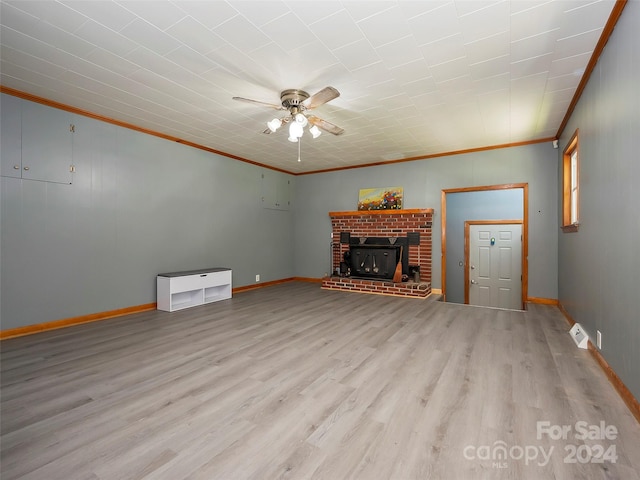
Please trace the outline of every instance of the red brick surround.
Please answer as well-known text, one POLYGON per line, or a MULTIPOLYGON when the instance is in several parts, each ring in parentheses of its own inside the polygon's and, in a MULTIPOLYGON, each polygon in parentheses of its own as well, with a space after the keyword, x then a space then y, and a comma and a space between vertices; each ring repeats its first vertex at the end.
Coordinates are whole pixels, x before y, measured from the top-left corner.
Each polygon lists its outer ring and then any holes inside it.
POLYGON ((424 298, 431 293, 432 231, 433 209, 413 209, 409 210, 393 210, 329 212, 331 218, 334 247, 333 252, 333 271, 339 270, 339 266, 345 252, 349 249, 348 245, 340 243, 340 232, 350 232, 352 237, 404 237, 410 232, 420 232, 420 245, 409 245, 409 265, 420 265, 420 283, 409 282, 395 283, 388 281, 355 279, 336 276, 325 277, 322 282, 322 288, 371 293, 424 298))

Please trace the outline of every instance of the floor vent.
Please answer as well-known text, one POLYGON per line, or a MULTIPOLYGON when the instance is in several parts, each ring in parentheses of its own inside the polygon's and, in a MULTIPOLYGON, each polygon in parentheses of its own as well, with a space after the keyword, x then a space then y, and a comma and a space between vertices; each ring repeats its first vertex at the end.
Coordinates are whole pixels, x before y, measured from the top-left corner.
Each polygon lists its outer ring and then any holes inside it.
POLYGON ((570 330, 571 336, 578 347, 584 349, 588 348, 588 344, 589 338, 583 330, 579 323, 575 323, 570 330))

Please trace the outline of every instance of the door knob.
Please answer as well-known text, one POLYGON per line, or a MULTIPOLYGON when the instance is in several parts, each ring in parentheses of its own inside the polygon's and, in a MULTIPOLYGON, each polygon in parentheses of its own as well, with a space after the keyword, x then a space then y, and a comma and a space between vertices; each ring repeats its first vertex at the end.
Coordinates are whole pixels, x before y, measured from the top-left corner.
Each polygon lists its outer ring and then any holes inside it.
POLYGON ((471 270, 475 269, 475 265, 470 265, 470 269, 473 269, 471 270))
POLYGON ((472 279, 470 283, 473 284, 477 284, 476 280, 474 280, 472 279))

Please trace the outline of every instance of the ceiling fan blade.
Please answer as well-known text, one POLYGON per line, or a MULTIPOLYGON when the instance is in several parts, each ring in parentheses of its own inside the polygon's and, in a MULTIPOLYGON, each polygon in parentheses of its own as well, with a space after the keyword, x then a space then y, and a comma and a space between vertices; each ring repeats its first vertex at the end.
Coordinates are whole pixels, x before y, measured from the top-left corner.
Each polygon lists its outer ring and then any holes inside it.
POLYGON ((233 101, 234 100, 266 106, 278 110, 284 110, 284 108, 282 105, 278 105, 260 101, 245 98, 241 97, 232 97, 233 101))
POLYGON ((307 109, 313 109, 330 101, 340 96, 339 91, 333 87, 328 86, 318 92, 307 99, 303 103, 307 109))
POLYGON ((345 130, 327 121, 315 116, 308 116, 308 120, 311 124, 316 126, 321 129, 335 135, 341 135, 345 130))

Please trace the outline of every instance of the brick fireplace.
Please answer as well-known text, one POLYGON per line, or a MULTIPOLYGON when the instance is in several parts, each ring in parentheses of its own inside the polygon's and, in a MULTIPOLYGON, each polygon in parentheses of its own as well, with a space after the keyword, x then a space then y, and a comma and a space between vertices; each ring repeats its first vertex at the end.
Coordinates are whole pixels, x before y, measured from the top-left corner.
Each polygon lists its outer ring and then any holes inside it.
MULTIPOLYGON (((399 210, 329 212, 332 225, 332 274, 322 280, 322 288, 359 292, 425 298, 431 293, 432 231, 433 209, 409 209, 399 210), (404 282, 394 282, 390 279, 362 278, 350 271, 345 273, 345 252, 351 252, 353 247, 359 247, 383 243, 390 248, 402 246, 404 282), (419 270, 419 279, 416 283, 414 273, 417 266, 419 270)), ((369 267, 371 261, 368 257, 364 257, 369 267)), ((365 266, 364 259, 361 265, 365 266)))

